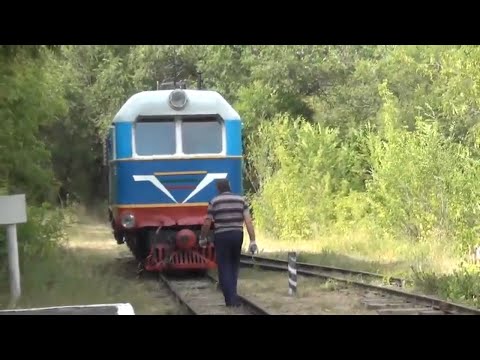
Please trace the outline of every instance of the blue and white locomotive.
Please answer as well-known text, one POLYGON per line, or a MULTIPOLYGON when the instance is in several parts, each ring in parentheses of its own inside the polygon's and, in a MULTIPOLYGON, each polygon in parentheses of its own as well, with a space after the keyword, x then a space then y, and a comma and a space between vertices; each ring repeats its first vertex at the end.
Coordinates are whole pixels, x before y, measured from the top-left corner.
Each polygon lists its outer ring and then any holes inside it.
POLYGON ((109 216, 115 239, 120 244, 126 243, 139 262, 143 262, 146 271, 162 271, 166 269, 192 269, 205 270, 216 267, 213 242, 209 241, 207 248, 198 247, 198 235, 206 215, 208 203, 216 194, 215 179, 229 178, 233 193, 242 194, 242 122, 240 116, 218 92, 203 90, 171 89, 167 90, 145 91, 135 94, 123 105, 114 118, 107 137, 107 147, 109 170, 109 216))

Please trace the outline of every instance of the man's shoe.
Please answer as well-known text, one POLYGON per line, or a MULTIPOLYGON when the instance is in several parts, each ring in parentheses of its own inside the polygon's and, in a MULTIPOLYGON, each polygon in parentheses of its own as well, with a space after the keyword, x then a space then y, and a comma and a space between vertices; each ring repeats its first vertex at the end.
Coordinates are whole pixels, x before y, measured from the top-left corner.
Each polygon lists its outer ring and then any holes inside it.
POLYGON ((227 304, 225 305, 228 307, 239 307, 243 305, 239 302, 235 302, 237 303, 227 304))

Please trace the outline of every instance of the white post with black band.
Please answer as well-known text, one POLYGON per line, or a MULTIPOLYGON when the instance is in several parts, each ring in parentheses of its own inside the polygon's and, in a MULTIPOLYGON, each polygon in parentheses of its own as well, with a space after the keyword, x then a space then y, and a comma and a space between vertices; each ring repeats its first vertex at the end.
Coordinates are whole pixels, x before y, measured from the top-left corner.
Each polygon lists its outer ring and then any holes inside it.
POLYGON ((294 252, 289 252, 288 255, 288 275, 289 289, 288 291, 289 295, 293 295, 297 293, 297 272, 296 257, 296 253, 294 252))

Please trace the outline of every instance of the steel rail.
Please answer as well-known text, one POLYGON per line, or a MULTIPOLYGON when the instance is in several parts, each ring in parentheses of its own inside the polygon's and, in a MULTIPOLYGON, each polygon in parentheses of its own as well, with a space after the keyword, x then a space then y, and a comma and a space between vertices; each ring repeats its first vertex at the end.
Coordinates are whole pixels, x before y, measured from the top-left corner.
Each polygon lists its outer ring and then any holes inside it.
MULTIPOLYGON (((199 315, 188 299, 187 299, 178 291, 174 287, 168 277, 163 274, 158 275, 160 281, 164 284, 174 297, 188 310, 189 314, 194 315, 199 315)), ((238 295, 239 299, 241 302, 245 310, 247 310, 254 315, 270 315, 270 313, 252 301, 243 296, 238 295)), ((210 274, 207 273, 205 277, 210 281, 218 284, 218 280, 210 274)))
MULTIPOLYGON (((266 310, 257 304, 245 297, 239 294, 237 294, 238 297, 242 304, 247 307, 251 309, 257 315, 270 315, 270 313, 266 310)), ((214 277, 210 274, 207 274, 207 277, 213 282, 218 284, 218 279, 214 277)))
POLYGON ((172 287, 170 282, 165 275, 161 274, 158 275, 160 281, 164 284, 173 295, 188 311, 190 315, 197 315, 196 311, 190 306, 187 300, 186 300, 172 287))
MULTIPOLYGON (((297 270, 297 274, 301 275, 334 280, 338 282, 369 290, 385 293, 414 301, 414 303, 420 304, 432 307, 434 309, 442 311, 446 314, 451 314, 462 315, 460 314, 480 315, 480 309, 473 308, 465 305, 457 304, 439 299, 434 297, 406 292, 398 289, 379 286, 323 273, 303 269, 299 267, 297 270)), ((255 255, 256 261, 246 261, 243 257, 241 261, 245 265, 256 266, 269 270, 278 271, 287 271, 282 260, 278 260, 278 264, 275 264, 275 259, 264 260, 255 255)))
MULTIPOLYGON (((310 271, 316 271, 337 272, 345 275, 360 276, 368 278, 376 279, 381 280, 388 280, 389 284, 398 286, 403 287, 406 281, 404 279, 382 275, 381 274, 357 270, 348 269, 336 267, 317 264, 302 262, 296 262, 297 268, 298 269, 310 271)), ((251 262, 256 263, 254 259, 258 259, 264 263, 269 263, 277 265, 284 265, 286 270, 288 265, 288 261, 279 259, 264 257, 256 255, 252 256, 247 254, 241 254, 241 261, 246 264, 251 262)))

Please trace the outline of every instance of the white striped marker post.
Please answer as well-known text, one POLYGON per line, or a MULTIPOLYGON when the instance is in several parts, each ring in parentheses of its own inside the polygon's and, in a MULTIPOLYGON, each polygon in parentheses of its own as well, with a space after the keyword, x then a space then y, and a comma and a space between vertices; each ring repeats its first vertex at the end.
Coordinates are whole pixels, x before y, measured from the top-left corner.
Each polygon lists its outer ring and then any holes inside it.
POLYGON ((289 292, 288 290, 289 295, 293 295, 296 294, 297 290, 297 274, 296 257, 296 253, 294 252, 289 252, 288 255, 288 268, 289 288, 289 292))

